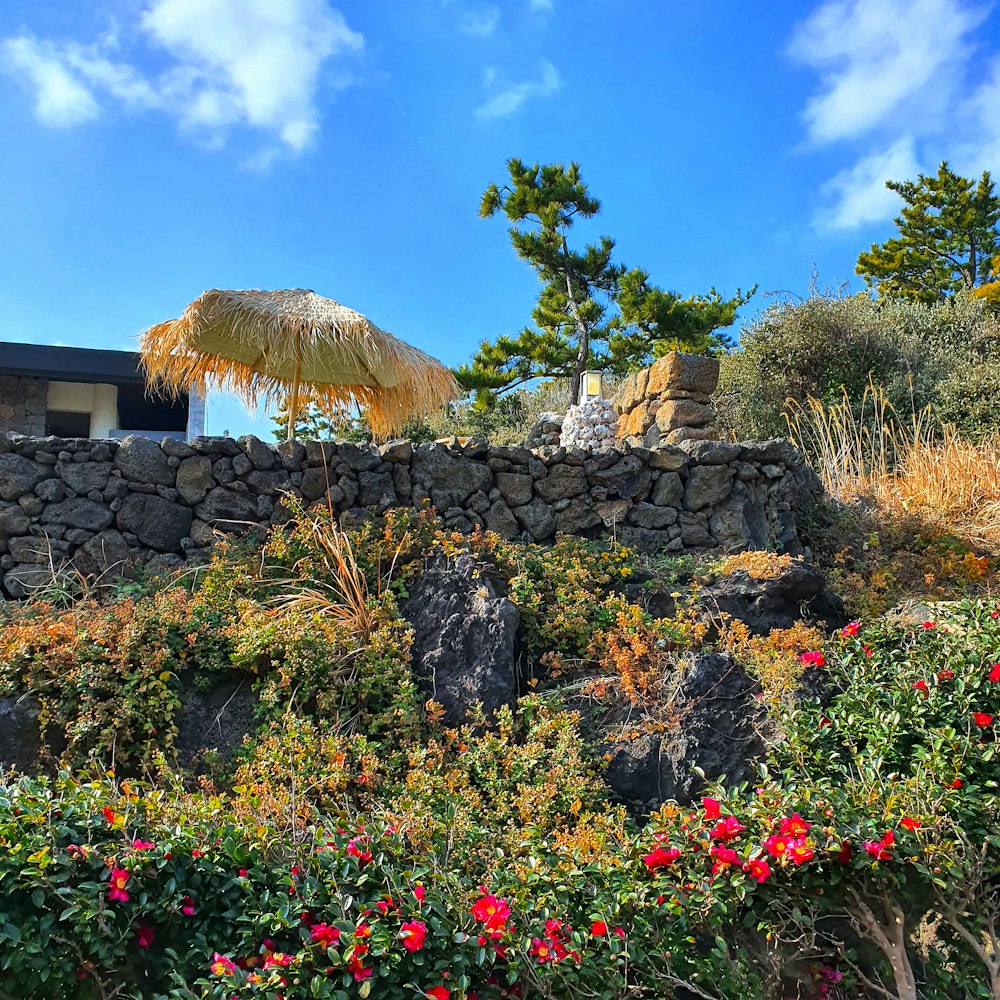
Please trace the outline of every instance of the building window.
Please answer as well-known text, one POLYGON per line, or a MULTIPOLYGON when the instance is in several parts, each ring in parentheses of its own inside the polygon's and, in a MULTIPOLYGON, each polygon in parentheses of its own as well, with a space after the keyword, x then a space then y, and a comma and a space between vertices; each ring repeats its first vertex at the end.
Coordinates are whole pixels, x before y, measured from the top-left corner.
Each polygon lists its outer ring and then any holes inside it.
POLYGON ((84 412, 62 411, 49 409, 46 414, 45 434, 66 438, 86 438, 90 436, 90 427, 91 417, 90 413, 84 412))

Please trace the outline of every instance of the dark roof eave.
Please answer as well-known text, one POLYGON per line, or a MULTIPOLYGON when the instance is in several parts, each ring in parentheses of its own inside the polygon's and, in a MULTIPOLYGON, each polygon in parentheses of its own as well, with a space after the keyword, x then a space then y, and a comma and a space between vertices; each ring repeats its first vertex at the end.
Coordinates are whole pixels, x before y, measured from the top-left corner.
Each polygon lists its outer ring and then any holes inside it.
POLYGON ((135 352, 0 342, 0 374, 34 377, 43 377, 59 381, 125 383, 144 384, 146 380, 140 364, 140 356, 135 352))

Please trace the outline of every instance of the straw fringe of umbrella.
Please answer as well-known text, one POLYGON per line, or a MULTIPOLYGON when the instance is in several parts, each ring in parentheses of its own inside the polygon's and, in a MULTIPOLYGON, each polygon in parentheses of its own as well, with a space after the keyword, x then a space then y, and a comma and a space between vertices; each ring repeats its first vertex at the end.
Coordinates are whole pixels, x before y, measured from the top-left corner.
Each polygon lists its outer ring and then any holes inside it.
POLYGON ((451 372, 430 356, 382 330, 364 316, 336 302, 302 289, 275 291, 225 291, 212 288, 189 305, 180 318, 149 328, 140 339, 140 353, 152 384, 172 394, 193 391, 203 393, 212 388, 238 395, 248 406, 288 404, 290 430, 301 404, 310 400, 333 417, 358 406, 367 416, 374 436, 383 438, 399 432, 407 420, 430 413, 460 394, 451 372))

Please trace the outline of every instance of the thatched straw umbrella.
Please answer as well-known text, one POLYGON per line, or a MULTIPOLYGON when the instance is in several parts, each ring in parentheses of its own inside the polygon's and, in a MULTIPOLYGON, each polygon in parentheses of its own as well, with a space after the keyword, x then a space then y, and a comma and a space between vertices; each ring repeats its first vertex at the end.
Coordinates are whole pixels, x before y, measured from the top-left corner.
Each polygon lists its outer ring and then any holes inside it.
POLYGON ((295 420, 304 394, 330 415, 355 405, 365 412, 375 437, 386 437, 399 431, 408 418, 432 411, 458 395, 458 388, 449 370, 430 356, 377 327, 363 315, 304 288, 272 291, 211 289, 201 295, 185 309, 180 318, 151 327, 141 337, 140 354, 152 385, 175 394, 212 388, 237 394, 251 407, 288 398, 288 437, 292 438, 295 420))

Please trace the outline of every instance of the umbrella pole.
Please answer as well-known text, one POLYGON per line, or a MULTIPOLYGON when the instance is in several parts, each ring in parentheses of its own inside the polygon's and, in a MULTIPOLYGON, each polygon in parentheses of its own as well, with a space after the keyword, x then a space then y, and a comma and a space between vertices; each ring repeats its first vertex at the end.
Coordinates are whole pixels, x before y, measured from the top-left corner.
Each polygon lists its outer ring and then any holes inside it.
POLYGON ((301 359, 297 357, 294 372, 288 407, 288 422, 287 427, 286 440, 292 440, 294 436, 294 428, 298 407, 298 398, 301 375, 301 359))

